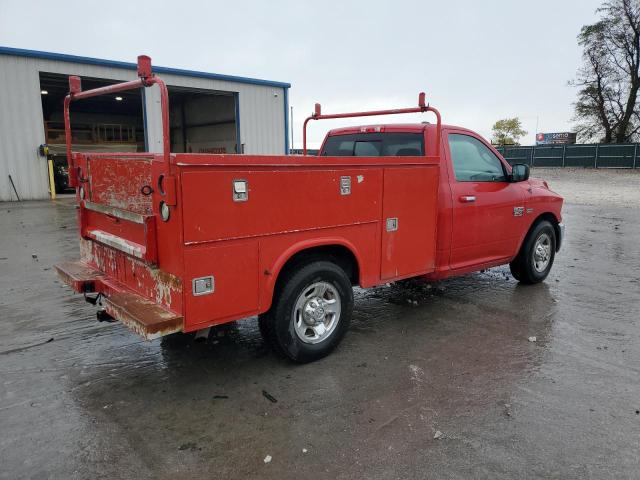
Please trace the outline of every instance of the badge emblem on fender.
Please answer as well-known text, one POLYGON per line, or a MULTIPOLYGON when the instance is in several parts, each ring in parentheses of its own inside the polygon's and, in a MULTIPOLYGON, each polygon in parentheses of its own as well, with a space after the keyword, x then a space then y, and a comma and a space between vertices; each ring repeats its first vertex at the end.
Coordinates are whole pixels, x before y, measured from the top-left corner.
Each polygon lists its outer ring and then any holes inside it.
POLYGON ((524 212, 524 207, 513 207, 513 215, 516 216, 523 216, 524 212))

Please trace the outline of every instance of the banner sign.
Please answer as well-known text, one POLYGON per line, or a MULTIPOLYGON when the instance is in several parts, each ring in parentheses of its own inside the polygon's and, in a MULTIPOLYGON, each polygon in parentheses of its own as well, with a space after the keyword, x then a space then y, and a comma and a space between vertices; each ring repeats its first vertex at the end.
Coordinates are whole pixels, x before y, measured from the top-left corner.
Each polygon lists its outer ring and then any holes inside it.
POLYGON ((536 145, 557 144, 576 144, 576 133, 570 132, 559 132, 555 133, 536 133, 536 145))

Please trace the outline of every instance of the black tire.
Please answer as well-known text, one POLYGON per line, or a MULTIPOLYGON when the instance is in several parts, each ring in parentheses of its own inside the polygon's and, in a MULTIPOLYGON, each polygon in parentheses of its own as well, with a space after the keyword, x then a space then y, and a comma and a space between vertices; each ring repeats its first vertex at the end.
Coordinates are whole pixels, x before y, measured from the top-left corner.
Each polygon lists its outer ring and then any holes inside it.
POLYGON ((260 333, 265 342, 272 346, 272 338, 270 337, 271 333, 269 326, 271 319, 270 311, 259 315, 258 318, 258 324, 260 333))
MULTIPOLYGON (((259 316, 259 326, 264 339, 278 353, 298 363, 307 363, 321 358, 327 355, 339 344, 349 327, 353 308, 353 293, 350 279, 340 267, 330 261, 314 261, 304 266, 287 272, 275 292, 271 310, 259 316), (310 293, 306 301, 302 297, 313 290, 313 286, 319 284, 328 284, 329 301, 337 298, 340 312, 332 318, 330 313, 324 313, 324 309, 317 313, 331 323, 331 317, 335 322, 324 339, 307 338, 304 342, 299 331, 307 325, 297 321, 296 313, 302 310, 296 308, 298 300, 308 302, 314 297, 310 293), (319 343, 307 343, 315 340, 319 343), (296 329, 296 323, 301 326, 296 329)), ((315 328, 307 327, 311 331, 315 336, 315 328)))
POLYGON ((520 251, 516 257, 510 264, 510 270, 515 279, 524 284, 534 284, 544 281, 548 275, 552 267, 555 258, 556 248, 556 234, 553 226, 548 220, 542 220, 534 225, 526 236, 520 251), (539 240, 542 242, 543 246, 548 246, 548 262, 543 262, 536 263, 536 257, 534 257, 534 250, 539 240), (546 267, 542 267, 546 263, 546 267))
POLYGON ((519 257, 515 257, 517 258, 509 264, 511 274, 516 280, 520 281, 522 277, 521 267, 520 262, 517 261, 519 257))

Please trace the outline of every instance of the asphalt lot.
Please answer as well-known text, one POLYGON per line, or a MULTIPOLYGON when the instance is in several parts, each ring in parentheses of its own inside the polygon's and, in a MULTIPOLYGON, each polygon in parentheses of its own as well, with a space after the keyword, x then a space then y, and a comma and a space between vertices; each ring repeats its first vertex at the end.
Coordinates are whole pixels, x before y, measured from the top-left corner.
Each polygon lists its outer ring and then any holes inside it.
POLYGON ((264 346, 253 318, 219 330, 207 343, 143 341, 120 324, 96 323, 94 308, 57 281, 52 264, 77 256, 74 206, 69 200, 0 205, 0 478, 162 478, 332 478, 402 479, 415 478, 640 478, 640 171, 537 170, 534 174, 548 178, 552 188, 566 196, 567 239, 545 284, 520 287, 503 267, 430 286, 411 284, 357 291, 353 326, 339 349, 322 361, 300 367, 274 357, 264 346))

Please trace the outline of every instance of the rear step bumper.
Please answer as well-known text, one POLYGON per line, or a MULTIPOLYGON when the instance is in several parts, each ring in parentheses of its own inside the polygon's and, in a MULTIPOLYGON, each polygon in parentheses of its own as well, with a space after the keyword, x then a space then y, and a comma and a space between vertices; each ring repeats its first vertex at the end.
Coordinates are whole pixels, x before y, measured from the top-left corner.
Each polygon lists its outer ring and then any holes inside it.
POLYGON ((60 278, 77 292, 97 292, 102 294, 102 303, 107 313, 124 324, 128 327, 148 340, 172 333, 181 332, 183 328, 183 317, 137 294, 82 261, 75 261, 54 265, 60 278))

